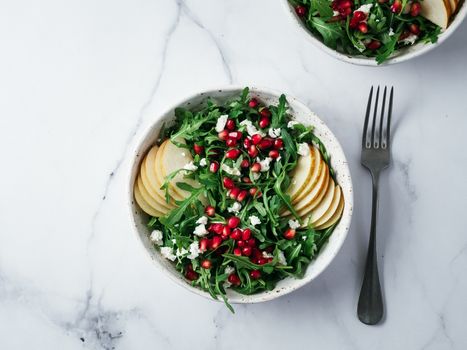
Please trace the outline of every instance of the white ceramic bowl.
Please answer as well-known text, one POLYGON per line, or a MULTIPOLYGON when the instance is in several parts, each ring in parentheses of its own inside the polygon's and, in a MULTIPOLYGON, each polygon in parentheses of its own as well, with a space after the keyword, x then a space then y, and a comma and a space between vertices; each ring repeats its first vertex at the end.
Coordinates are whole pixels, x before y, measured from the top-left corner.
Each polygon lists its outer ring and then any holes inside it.
MULTIPOLYGON (((344 242, 350 226, 353 204, 352 182, 346 158, 338 141, 322 120, 313 113, 304 105, 291 96, 286 96, 290 107, 289 112, 299 121, 306 124, 315 126, 316 134, 323 142, 331 156, 331 162, 337 174, 337 181, 342 188, 345 201, 345 206, 342 217, 330 238, 328 243, 324 246, 316 259, 311 262, 303 279, 288 278, 279 282, 274 290, 247 296, 228 290, 228 298, 231 303, 253 303, 267 301, 291 292, 297 289, 316 278, 330 263, 336 255, 344 242)), ((203 102, 206 97, 211 96, 221 101, 239 95, 243 87, 227 87, 199 93, 184 99, 175 105, 168 108, 166 112, 156 117, 153 124, 141 137, 137 145, 131 160, 127 192, 129 206, 131 213, 131 221, 138 239, 142 244, 144 251, 153 261, 156 267, 162 270, 173 280, 180 285, 199 295, 211 298, 209 294, 197 288, 191 286, 181 275, 168 260, 164 259, 149 240, 147 227, 148 217, 136 204, 133 198, 133 186, 143 157, 155 142, 158 136, 160 128, 163 123, 173 120, 175 107, 181 106, 188 107, 194 107, 203 102)), ((256 97, 267 104, 277 104, 280 93, 266 89, 250 88, 251 95, 256 97)))
POLYGON ((447 39, 459 26, 467 15, 467 7, 464 0, 460 0, 462 3, 460 8, 454 15, 451 23, 446 30, 439 35, 437 42, 433 44, 429 43, 425 44, 421 43, 399 50, 392 56, 382 64, 378 65, 375 59, 362 56, 351 56, 337 51, 328 47, 308 29, 301 19, 297 15, 292 5, 286 0, 282 0, 284 7, 290 14, 293 19, 297 29, 305 33, 305 34, 313 44, 331 56, 332 56, 346 62, 358 65, 371 66, 379 66, 400 63, 419 56, 437 47, 447 39))

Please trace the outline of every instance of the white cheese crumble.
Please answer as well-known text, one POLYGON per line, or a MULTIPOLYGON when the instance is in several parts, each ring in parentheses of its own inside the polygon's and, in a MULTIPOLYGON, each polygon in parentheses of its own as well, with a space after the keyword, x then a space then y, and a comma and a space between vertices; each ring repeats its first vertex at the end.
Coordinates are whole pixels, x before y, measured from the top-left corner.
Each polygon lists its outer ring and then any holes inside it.
POLYGON ((180 257, 186 255, 188 252, 185 248, 181 247, 183 248, 178 248, 176 252, 176 257, 180 257))
POLYGON ((263 251, 262 256, 267 259, 268 258, 274 258, 273 254, 269 253, 265 251, 263 251))
POLYGON ((287 265, 287 262, 284 254, 283 251, 279 250, 278 257, 278 263, 282 265, 287 265))
POLYGON ((290 220, 289 219, 288 224, 290 228, 295 230, 296 229, 300 227, 300 222, 299 224, 298 220, 290 220))
POLYGON ((281 133, 281 128, 270 128, 268 132, 269 136, 272 138, 276 138, 280 137, 281 133))
POLYGON ((229 275, 233 273, 234 271, 235 273, 235 269, 231 266, 226 266, 224 273, 229 275))
POLYGON ((246 130, 250 137, 256 134, 260 134, 263 138, 265 135, 265 133, 259 130, 254 126, 250 120, 244 120, 239 124, 246 126, 246 130))
POLYGON ((173 239, 171 240, 173 244, 176 244, 176 239, 173 239))
POLYGON ((393 36, 395 33, 392 27, 390 27, 388 34, 389 36, 393 36))
POLYGON ((298 154, 302 156, 306 156, 308 155, 310 150, 309 149, 309 145, 306 143, 300 143, 298 146, 298 154))
POLYGON ((191 171, 195 171, 199 168, 193 163, 193 161, 190 162, 184 165, 183 169, 186 170, 191 171))
POLYGON ((226 123, 227 123, 228 115, 222 115, 218 118, 215 129, 218 133, 224 130, 226 123))
POLYGON ((204 224, 199 224, 199 225, 195 227, 193 234, 197 235, 195 236, 201 236, 199 237, 206 235, 208 232, 204 224))
POLYGON ((201 160, 200 158, 199 164, 201 167, 205 167, 207 165, 207 161, 206 158, 202 158, 201 160))
POLYGON ((221 165, 221 169, 225 172, 231 175, 238 176, 242 175, 241 174, 240 170, 236 168, 231 167, 224 163, 221 165))
POLYGON ((260 170, 261 172, 265 172, 269 171, 270 167, 270 164, 272 160, 272 158, 268 157, 264 158, 266 159, 261 160, 258 158, 256 159, 259 164, 260 162, 261 168, 260 170))
POLYGON ((302 236, 302 240, 305 241, 307 240, 307 237, 306 236, 302 236))
POLYGON ((291 129, 293 129, 295 125, 301 124, 300 123, 294 120, 292 120, 288 122, 287 127, 291 129))
POLYGON ((253 227, 254 226, 261 224, 261 220, 256 216, 255 215, 251 215, 252 216, 249 216, 250 223, 253 227))
POLYGON ((340 15, 339 11, 335 11, 334 9, 333 14, 333 16, 339 16, 340 15))
POLYGON ((206 225, 208 222, 208 218, 205 216, 201 216, 196 222, 197 224, 201 224, 206 225))
POLYGON ((189 249, 190 254, 186 257, 188 257, 188 259, 192 260, 198 257, 201 252, 199 248, 199 243, 196 241, 194 241, 194 242, 190 244, 189 249))
POLYGON ((414 44, 418 37, 418 36, 414 34, 410 34, 408 37, 402 40, 402 43, 412 45, 414 44))
POLYGON ((227 209, 229 213, 239 213, 239 211, 240 211, 242 207, 240 203, 236 202, 230 207, 228 208, 227 209))
POLYGON ((252 178, 254 181, 258 180, 261 175, 260 173, 252 173, 252 178))
POLYGON ((158 230, 153 230, 150 236, 151 241, 156 244, 160 246, 161 244, 162 246, 163 240, 162 242, 163 236, 162 231, 158 230))
POLYGON ((373 4, 365 4, 363 5, 362 5, 357 9, 353 12, 355 13, 356 11, 360 11, 366 14, 367 14, 371 11, 370 10, 373 6, 373 4))
POLYGON ((170 247, 161 247, 161 249, 160 250, 163 257, 171 261, 173 261, 177 258, 176 257, 173 253, 173 249, 170 247))

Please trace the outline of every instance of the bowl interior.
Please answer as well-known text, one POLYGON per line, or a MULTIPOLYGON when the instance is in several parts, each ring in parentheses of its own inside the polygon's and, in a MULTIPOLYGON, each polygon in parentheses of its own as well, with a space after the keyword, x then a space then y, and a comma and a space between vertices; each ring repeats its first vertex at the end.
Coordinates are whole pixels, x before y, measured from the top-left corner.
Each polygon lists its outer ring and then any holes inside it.
MULTIPOLYGON (((311 262, 303 279, 288 278, 279 282, 274 290, 247 296, 228 290, 227 295, 231 303, 250 303, 266 301, 288 293, 302 286, 313 279, 325 269, 338 252, 345 239, 349 229, 351 219, 353 204, 352 184, 348 165, 340 144, 332 133, 323 122, 304 105, 292 97, 286 96, 289 103, 289 112, 299 121, 305 124, 315 126, 315 133, 322 141, 331 155, 331 161, 337 175, 337 180, 342 188, 345 201, 345 205, 342 218, 336 227, 328 242, 322 249, 317 258, 311 262)), ((148 237, 149 231, 146 225, 149 218, 137 205, 133 198, 133 186, 138 173, 141 160, 158 138, 159 131, 163 123, 170 123, 174 117, 174 108, 179 106, 188 107, 200 106, 208 95, 219 101, 224 101, 240 94, 243 88, 229 87, 229 88, 209 91, 197 94, 186 99, 171 108, 165 113, 160 116, 143 136, 136 148, 132 161, 130 178, 128 184, 128 196, 130 205, 132 221, 139 239, 156 266, 166 272, 171 279, 191 291, 209 298, 209 294, 188 284, 168 260, 164 259, 150 241, 148 237)), ((256 97, 267 104, 277 104, 280 94, 264 89, 250 88, 251 95, 256 97)))

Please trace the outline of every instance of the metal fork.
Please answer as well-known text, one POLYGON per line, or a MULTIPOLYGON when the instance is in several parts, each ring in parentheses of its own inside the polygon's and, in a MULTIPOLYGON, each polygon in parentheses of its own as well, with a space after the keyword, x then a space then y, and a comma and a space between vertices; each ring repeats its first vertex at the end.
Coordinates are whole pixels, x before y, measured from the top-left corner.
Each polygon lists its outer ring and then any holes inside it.
POLYGON ((358 316, 361 322, 370 325, 376 324, 383 318, 383 302, 377 264, 376 241, 376 234, 378 202, 378 188, 380 173, 390 165, 390 129, 393 101, 393 87, 391 87, 386 122, 384 124, 387 92, 387 87, 384 88, 381 107, 379 104, 380 89, 378 85, 376 93, 372 122, 370 128, 370 114, 372 105, 373 91, 373 87, 371 87, 367 106, 363 132, 362 143, 361 164, 368 169, 371 175, 373 184, 372 199, 372 212, 369 243, 364 276, 358 303, 358 316), (378 120, 378 110, 380 110, 379 123, 378 120))

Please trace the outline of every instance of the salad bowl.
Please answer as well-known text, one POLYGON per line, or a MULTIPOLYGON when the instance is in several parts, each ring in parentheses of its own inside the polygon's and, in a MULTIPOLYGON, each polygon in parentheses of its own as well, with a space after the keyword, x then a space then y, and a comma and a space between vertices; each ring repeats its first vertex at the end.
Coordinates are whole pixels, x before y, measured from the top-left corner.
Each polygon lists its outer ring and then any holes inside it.
MULTIPOLYGON (((305 125, 313 125, 315 135, 321 139, 331 158, 331 164, 335 172, 337 181, 341 187, 345 204, 342 216, 329 239, 315 259, 311 261, 303 278, 297 279, 289 277, 279 281, 273 290, 261 292, 256 294, 244 295, 228 289, 226 295, 230 303, 254 303, 268 301, 296 290, 313 280, 325 270, 338 253, 349 231, 353 208, 353 200, 352 183, 348 164, 341 146, 334 135, 321 119, 295 98, 287 95, 289 111, 293 118, 305 125)), ((228 100, 242 93, 243 87, 229 86, 229 87, 214 89, 195 94, 183 99, 155 118, 152 124, 146 131, 142 133, 131 156, 130 164, 127 181, 127 201, 134 233, 142 248, 142 253, 148 256, 157 268, 178 284, 199 295, 210 298, 210 294, 189 284, 175 268, 172 263, 163 257, 149 238, 150 230, 147 225, 149 216, 142 211, 135 201, 132 193, 141 163, 147 152, 158 139, 162 124, 170 124, 174 119, 174 111, 176 107, 195 108, 203 103, 208 96, 220 102, 228 100)), ((267 105, 277 103, 281 94, 269 89, 252 87, 249 94, 267 105)))

